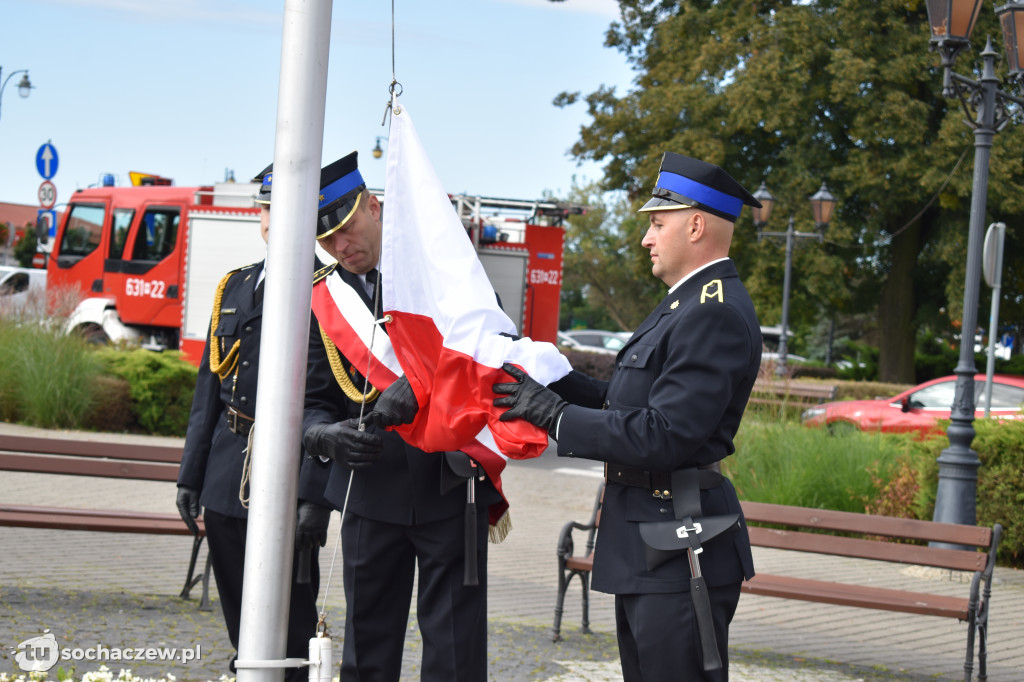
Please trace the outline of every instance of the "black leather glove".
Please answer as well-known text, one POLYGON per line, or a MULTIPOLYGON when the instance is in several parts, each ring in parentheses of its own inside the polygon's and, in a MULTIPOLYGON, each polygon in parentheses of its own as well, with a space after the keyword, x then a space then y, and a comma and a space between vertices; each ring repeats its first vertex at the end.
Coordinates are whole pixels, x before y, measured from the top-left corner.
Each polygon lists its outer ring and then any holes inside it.
POLYGON ((379 458, 384 444, 381 436, 371 432, 358 430, 358 419, 353 418, 342 422, 314 424, 305 431, 303 438, 303 445, 310 453, 344 463, 352 470, 368 467, 379 458))
POLYGON ((559 415, 567 403, 551 390, 534 380, 522 370, 509 363, 505 363, 501 368, 517 381, 513 383, 497 383, 492 386, 493 392, 504 395, 494 400, 494 406, 512 408, 500 415, 499 420, 504 422, 517 418, 521 418, 547 431, 553 436, 559 415))
POLYGON ((386 427, 407 424, 413 421, 419 408, 415 395, 406 376, 402 375, 399 379, 394 382, 379 396, 368 418, 380 427, 386 427))
POLYGON ((199 531, 198 526, 195 520, 200 515, 200 492, 193 488, 179 484, 177 494, 176 505, 180 515, 185 524, 194 535, 198 535, 199 531))
POLYGON ((327 538, 327 533, 330 520, 331 509, 305 500, 299 500, 297 510, 297 520, 295 538, 295 546, 297 550, 304 547, 325 546, 327 538))

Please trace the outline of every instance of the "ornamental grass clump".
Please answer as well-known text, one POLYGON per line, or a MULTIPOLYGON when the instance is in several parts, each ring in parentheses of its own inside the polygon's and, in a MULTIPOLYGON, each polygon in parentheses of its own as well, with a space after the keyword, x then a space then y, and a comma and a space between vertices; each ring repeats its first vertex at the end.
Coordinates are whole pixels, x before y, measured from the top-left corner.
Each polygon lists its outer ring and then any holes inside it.
POLYGON ((46 428, 74 428, 80 426, 93 407, 95 379, 100 375, 100 364, 86 342, 74 335, 65 335, 57 326, 40 324, 24 320, 0 318, 0 356, 5 359, 0 365, 0 419, 46 428))
POLYGON ((907 448, 906 439, 884 435, 856 432, 840 437, 831 436, 827 430, 806 428, 794 423, 763 421, 748 419, 743 421, 736 438, 736 453, 723 461, 723 471, 732 481, 741 500, 857 512, 865 512, 865 501, 874 499, 879 494, 879 484, 890 479, 900 455, 907 448))

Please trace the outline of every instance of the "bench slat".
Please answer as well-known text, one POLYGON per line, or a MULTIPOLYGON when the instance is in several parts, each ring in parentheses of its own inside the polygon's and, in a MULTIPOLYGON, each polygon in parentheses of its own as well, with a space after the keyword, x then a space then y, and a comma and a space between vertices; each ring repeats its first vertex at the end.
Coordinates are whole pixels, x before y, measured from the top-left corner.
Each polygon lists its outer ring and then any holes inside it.
POLYGON ((26 453, 64 455, 156 462, 179 464, 182 456, 183 447, 152 444, 142 445, 110 441, 77 440, 56 438, 10 435, 1 435, 0 440, 0 450, 26 453))
POLYGON ((751 393, 779 396, 797 396, 822 400, 835 400, 839 388, 835 385, 793 381, 756 380, 751 393))
POLYGON ((968 599, 896 590, 773 575, 758 575, 742 584, 742 591, 753 594, 832 604, 956 618, 964 621, 968 618, 968 599))
POLYGON ((976 571, 985 569, 988 555, 980 552, 885 542, 804 532, 753 527, 748 527, 751 545, 756 546, 910 564, 914 564, 961 571, 976 571))
POLYGON ((178 462, 168 463, 91 458, 78 458, 56 455, 26 454, 13 454, 9 452, 0 452, 0 470, 116 478, 121 478, 167 482, 177 482, 179 466, 178 462))
POLYGON ((899 518, 865 514, 742 501, 741 505, 747 521, 838 531, 860 533, 927 541, 933 541, 986 548, 991 545, 992 528, 899 518))
MULTIPOLYGON (((36 507, 0 504, 0 525, 18 527, 109 532, 140 533, 168 535, 192 535, 179 515, 169 514, 130 512, 120 512, 108 510, 89 510, 53 507, 36 507)), ((206 533, 201 518, 197 520, 201 535, 206 533)))

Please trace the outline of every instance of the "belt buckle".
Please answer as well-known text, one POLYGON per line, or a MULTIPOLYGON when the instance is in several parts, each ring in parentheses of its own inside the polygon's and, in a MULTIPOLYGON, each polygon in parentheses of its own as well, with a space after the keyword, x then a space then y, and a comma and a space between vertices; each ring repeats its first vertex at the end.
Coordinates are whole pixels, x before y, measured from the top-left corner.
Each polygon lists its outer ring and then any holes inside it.
POLYGON ((238 411, 233 409, 228 411, 228 417, 230 430, 234 433, 238 434, 238 411))

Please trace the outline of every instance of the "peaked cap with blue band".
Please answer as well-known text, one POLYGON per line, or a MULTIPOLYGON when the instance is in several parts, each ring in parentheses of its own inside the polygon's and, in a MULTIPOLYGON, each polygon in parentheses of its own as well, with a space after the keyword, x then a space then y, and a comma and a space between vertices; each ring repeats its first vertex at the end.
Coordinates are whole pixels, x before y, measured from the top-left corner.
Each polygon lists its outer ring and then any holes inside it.
POLYGON ((353 152, 325 167, 321 171, 316 238, 320 239, 328 236, 343 226, 351 217, 358 206, 366 185, 358 169, 357 160, 357 152, 353 152))
POLYGON ((653 196, 639 211, 644 212, 690 208, 698 208, 733 222, 739 217, 744 204, 760 208, 760 202, 756 199, 726 172, 716 165, 670 152, 665 152, 653 196))
POLYGON ((253 178, 252 182, 260 183, 260 188, 255 200, 255 204, 269 206, 271 202, 271 196, 272 172, 273 164, 271 164, 253 178))

